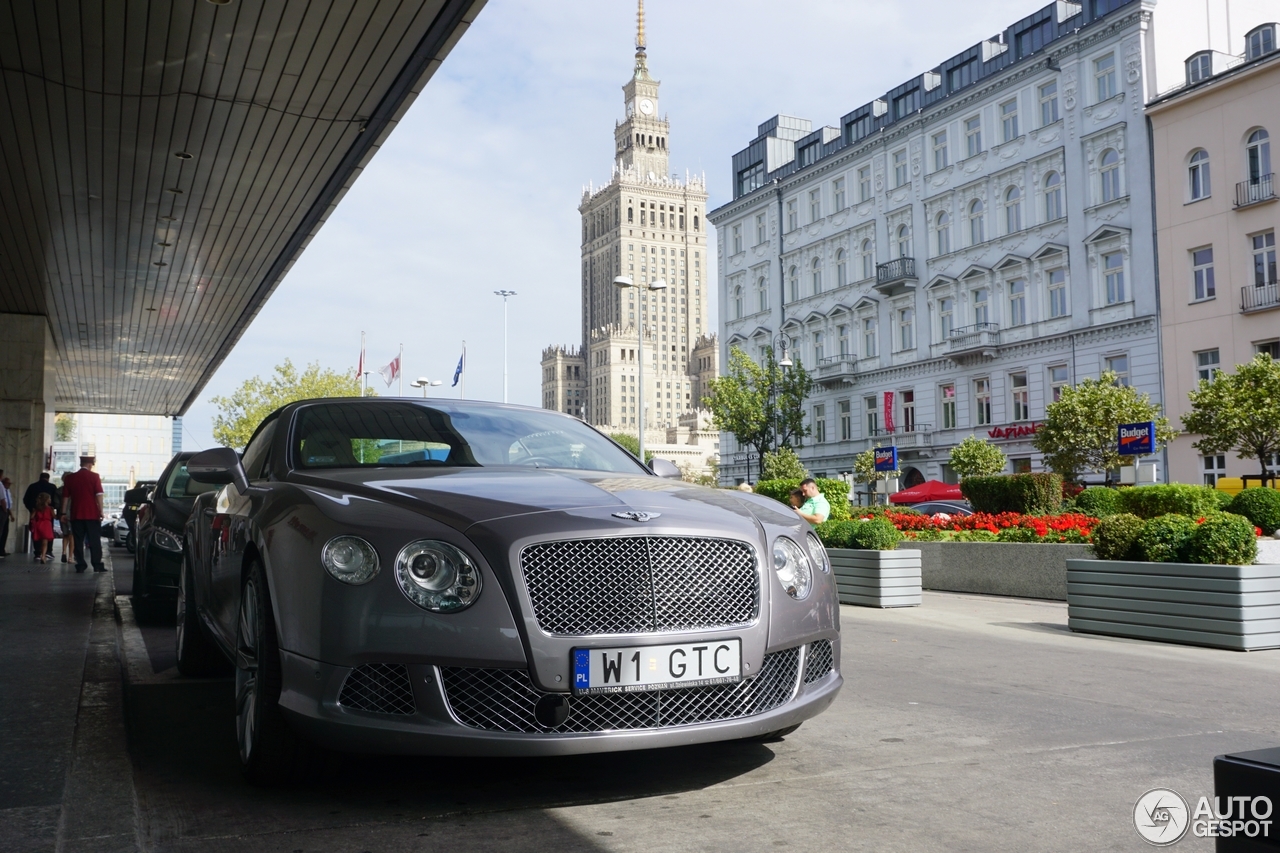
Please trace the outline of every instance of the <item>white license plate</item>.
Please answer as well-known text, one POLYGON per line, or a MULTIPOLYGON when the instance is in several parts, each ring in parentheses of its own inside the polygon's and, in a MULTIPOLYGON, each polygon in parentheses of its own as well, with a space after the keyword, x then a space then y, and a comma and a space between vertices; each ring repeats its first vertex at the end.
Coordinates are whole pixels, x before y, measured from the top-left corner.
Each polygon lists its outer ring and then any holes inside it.
POLYGON ((573 691, 579 694, 662 690, 738 682, 742 679, 741 640, 731 639, 651 646, 599 649, 573 649, 573 691))

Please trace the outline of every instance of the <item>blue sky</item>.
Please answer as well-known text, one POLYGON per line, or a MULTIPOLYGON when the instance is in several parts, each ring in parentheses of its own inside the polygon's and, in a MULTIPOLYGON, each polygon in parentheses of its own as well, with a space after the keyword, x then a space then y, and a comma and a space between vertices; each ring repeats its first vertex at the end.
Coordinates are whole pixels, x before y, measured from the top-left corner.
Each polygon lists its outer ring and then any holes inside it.
MULTIPOLYGON (((621 87, 632 75, 636 4, 627 0, 491 0, 281 285, 184 418, 187 448, 212 446, 212 396, 229 393, 249 376, 266 374, 286 358, 354 372, 362 329, 372 370, 388 362, 404 343, 406 383, 422 375, 445 382, 435 393, 458 394, 449 384, 465 338, 468 352, 467 397, 502 399, 502 302, 492 291, 511 288, 509 347, 510 401, 538 406, 541 351, 550 344, 578 344, 579 202, 583 186, 609 180, 615 122, 623 116, 621 87)), ((841 2, 813 0, 651 0, 646 4, 649 68, 662 84, 661 110, 671 119, 671 171, 706 173, 713 208, 729 199, 730 156, 753 139, 757 124, 780 112, 826 124, 1036 10, 1041 2, 841 2)), ((382 394, 396 393, 372 376, 382 394)))

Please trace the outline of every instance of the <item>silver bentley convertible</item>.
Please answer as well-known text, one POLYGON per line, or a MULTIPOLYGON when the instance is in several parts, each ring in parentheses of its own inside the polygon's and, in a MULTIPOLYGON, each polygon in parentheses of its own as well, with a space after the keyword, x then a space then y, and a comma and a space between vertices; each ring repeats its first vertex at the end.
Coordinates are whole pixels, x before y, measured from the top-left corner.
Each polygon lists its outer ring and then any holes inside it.
POLYGON ((234 666, 239 754, 248 777, 266 782, 291 774, 313 744, 350 752, 486 755, 557 755, 781 736, 827 708, 841 687, 838 602, 826 552, 805 521, 770 498, 685 484, 672 463, 654 459, 652 470, 589 425, 546 410, 479 402, 366 398, 302 401, 277 410, 260 425, 241 456, 226 447, 202 452, 186 463, 191 478, 222 487, 197 499, 185 530, 176 640, 179 668, 189 675, 234 666))

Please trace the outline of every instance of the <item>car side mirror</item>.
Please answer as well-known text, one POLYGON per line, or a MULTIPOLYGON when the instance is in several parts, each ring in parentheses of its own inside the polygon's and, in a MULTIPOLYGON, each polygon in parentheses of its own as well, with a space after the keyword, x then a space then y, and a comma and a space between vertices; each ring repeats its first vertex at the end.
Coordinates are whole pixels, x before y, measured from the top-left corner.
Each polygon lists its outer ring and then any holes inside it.
POLYGON ((671 461, 664 458, 655 457, 651 459, 650 468, 656 476, 669 479, 682 479, 682 474, 678 467, 671 461))
POLYGON ((186 465, 189 476, 197 482, 221 485, 233 483, 240 494, 245 494, 249 489, 248 479, 238 454, 232 448, 220 447, 200 452, 189 458, 186 465))

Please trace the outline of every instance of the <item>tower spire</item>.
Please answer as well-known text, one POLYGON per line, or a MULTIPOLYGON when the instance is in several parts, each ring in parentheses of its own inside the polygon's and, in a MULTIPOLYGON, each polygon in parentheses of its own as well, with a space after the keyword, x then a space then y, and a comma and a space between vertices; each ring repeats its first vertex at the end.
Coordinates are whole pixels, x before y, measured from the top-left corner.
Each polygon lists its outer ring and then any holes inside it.
POLYGON ((635 72, 637 77, 647 77, 646 39, 645 32, 644 0, 638 0, 636 51, 635 57, 636 61, 635 72))

